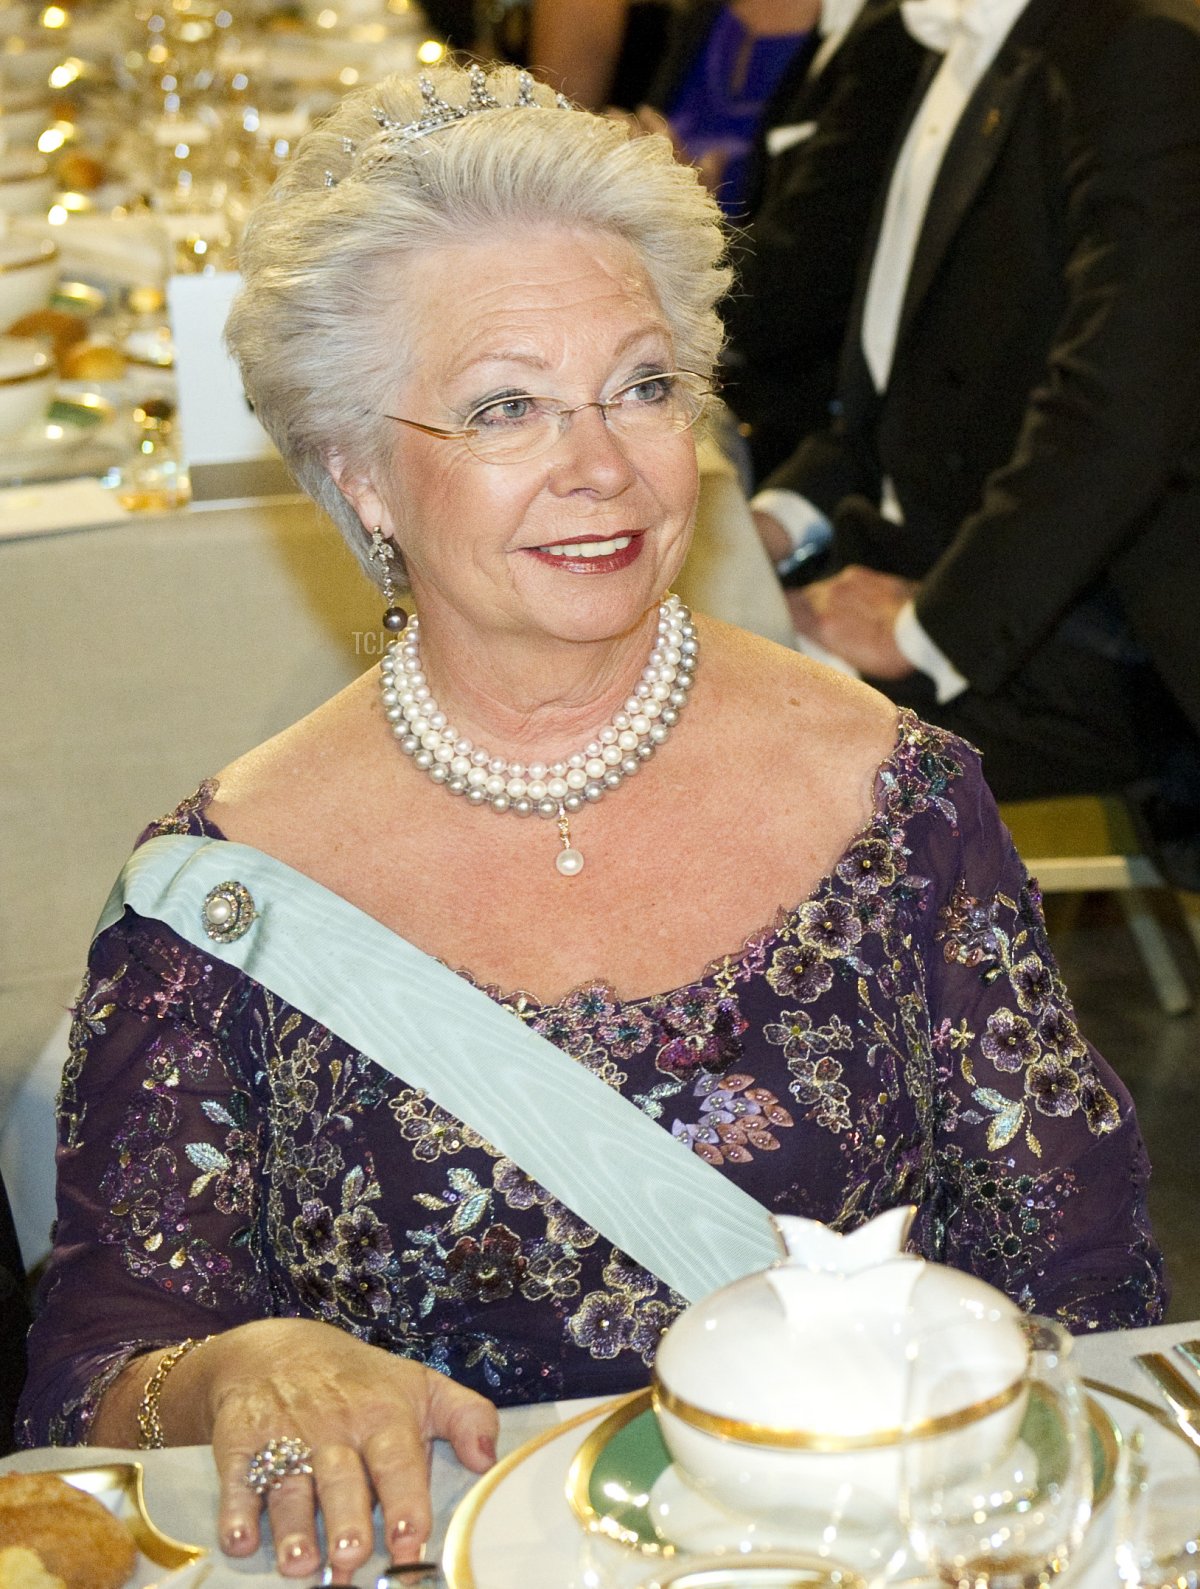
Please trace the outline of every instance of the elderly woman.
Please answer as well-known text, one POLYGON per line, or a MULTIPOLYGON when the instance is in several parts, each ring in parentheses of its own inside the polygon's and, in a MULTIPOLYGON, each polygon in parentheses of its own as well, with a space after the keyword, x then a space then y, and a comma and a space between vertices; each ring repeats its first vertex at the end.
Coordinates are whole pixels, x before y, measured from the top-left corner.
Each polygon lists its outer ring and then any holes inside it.
POLYGON ((334 1571, 345 1575, 370 1553, 374 1501, 397 1559, 413 1557, 428 1528, 425 1445, 445 1437, 470 1469, 492 1461, 496 1405, 622 1390, 644 1382, 660 1334, 688 1298, 771 1258, 770 1211, 806 1214, 847 1230, 889 1206, 917 1204, 916 1250, 972 1271, 1075 1328, 1147 1323, 1161 1315, 1163 1282, 1143 1203, 1148 1168, 1127 1095, 1080 1034, 1046 943, 1039 906, 967 746, 792 653, 690 614, 668 593, 686 555, 697 489, 694 436, 719 343, 722 238, 713 202, 665 144, 565 106, 518 74, 443 71, 357 93, 307 138, 248 231, 229 337, 256 409, 300 481, 336 520, 382 591, 394 640, 379 670, 216 777, 144 836, 100 921, 62 1087, 60 1215, 23 1405, 25 1442, 212 1443, 221 1477, 220 1539, 234 1556, 257 1548, 264 1495, 280 1571, 305 1576, 319 1566, 318 1510, 334 1571))

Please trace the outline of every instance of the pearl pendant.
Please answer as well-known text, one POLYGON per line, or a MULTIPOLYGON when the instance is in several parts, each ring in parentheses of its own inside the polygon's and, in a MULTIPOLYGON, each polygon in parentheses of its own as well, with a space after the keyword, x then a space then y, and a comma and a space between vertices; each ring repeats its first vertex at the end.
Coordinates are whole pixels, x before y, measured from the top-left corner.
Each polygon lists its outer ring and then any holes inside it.
POLYGON ((578 875, 584 867, 584 858, 581 852, 572 845, 569 824, 569 815, 564 804, 559 802, 557 822, 561 848, 555 859, 555 865, 560 874, 566 877, 578 875))
POLYGON ((582 871, 584 864, 584 858, 581 852, 573 847, 569 846, 558 852, 555 859, 555 865, 560 874, 567 877, 578 875, 582 871))

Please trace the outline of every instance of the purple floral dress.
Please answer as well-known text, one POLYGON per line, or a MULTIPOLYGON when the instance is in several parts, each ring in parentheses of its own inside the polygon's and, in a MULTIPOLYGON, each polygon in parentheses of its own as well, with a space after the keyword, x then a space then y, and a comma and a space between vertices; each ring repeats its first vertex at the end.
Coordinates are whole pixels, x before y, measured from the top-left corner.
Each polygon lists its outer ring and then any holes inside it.
MULTIPOLYGON (((130 911, 96 940, 78 1003, 60 1099, 60 1193, 56 1244, 33 1333, 21 1435, 28 1444, 81 1442, 100 1395, 131 1354, 269 1314, 321 1319, 455 1377, 504 1404, 624 1390, 644 1383, 660 1334, 684 1304, 462 1123, 243 974, 130 911)), ((519 993, 485 990, 772 1210, 818 1218, 844 1231, 901 1202, 919 1204, 914 1249, 972 1272, 1076 1330, 1151 1324, 1162 1317, 1165 1285, 1144 1207, 1148 1167, 1128 1094, 1080 1034, 1045 937, 1039 899, 1000 822, 972 750, 904 713, 894 750, 878 771, 874 815, 808 898, 680 989, 624 1002, 603 984, 585 985, 551 1006, 519 993)), ((149 831, 220 835, 205 815, 211 784, 149 831)))

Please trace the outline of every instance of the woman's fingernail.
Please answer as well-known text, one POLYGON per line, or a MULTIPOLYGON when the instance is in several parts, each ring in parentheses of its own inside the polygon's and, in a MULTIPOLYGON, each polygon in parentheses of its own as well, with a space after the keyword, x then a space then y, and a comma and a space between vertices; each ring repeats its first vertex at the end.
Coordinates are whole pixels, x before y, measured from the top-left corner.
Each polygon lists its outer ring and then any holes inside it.
POLYGON ((361 1546, 361 1540, 357 1534, 345 1534, 337 1537, 333 1547, 335 1552, 342 1554, 358 1550, 361 1546))
POLYGON ((497 1459, 496 1441, 492 1436, 482 1437, 479 1442, 482 1453, 490 1464, 494 1464, 497 1459))
POLYGON ((394 1545, 399 1545, 406 1541, 411 1532, 411 1525, 407 1519, 401 1519, 394 1525, 391 1535, 391 1539, 394 1545))
POLYGON ((243 1522, 234 1522, 225 1529, 222 1536, 222 1548, 227 1552, 236 1552, 247 1543, 250 1537, 250 1528, 243 1522))
POLYGON ((277 1557, 280 1565, 294 1564, 298 1562, 307 1554, 308 1548, 307 1542, 302 1538, 295 1537, 280 1541, 277 1553, 277 1557))

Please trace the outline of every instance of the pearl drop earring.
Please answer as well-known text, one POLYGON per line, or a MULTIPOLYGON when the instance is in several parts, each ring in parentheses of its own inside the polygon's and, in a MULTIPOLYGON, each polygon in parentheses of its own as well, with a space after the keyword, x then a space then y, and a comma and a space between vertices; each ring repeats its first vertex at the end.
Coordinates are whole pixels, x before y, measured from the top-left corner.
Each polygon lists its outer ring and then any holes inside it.
POLYGON ((381 580, 386 607, 382 619, 383 627, 396 635, 404 630, 408 622, 408 614, 397 602, 391 571, 395 558, 395 551, 390 541, 383 535, 381 526, 375 526, 371 531, 371 545, 370 558, 380 566, 381 580))

